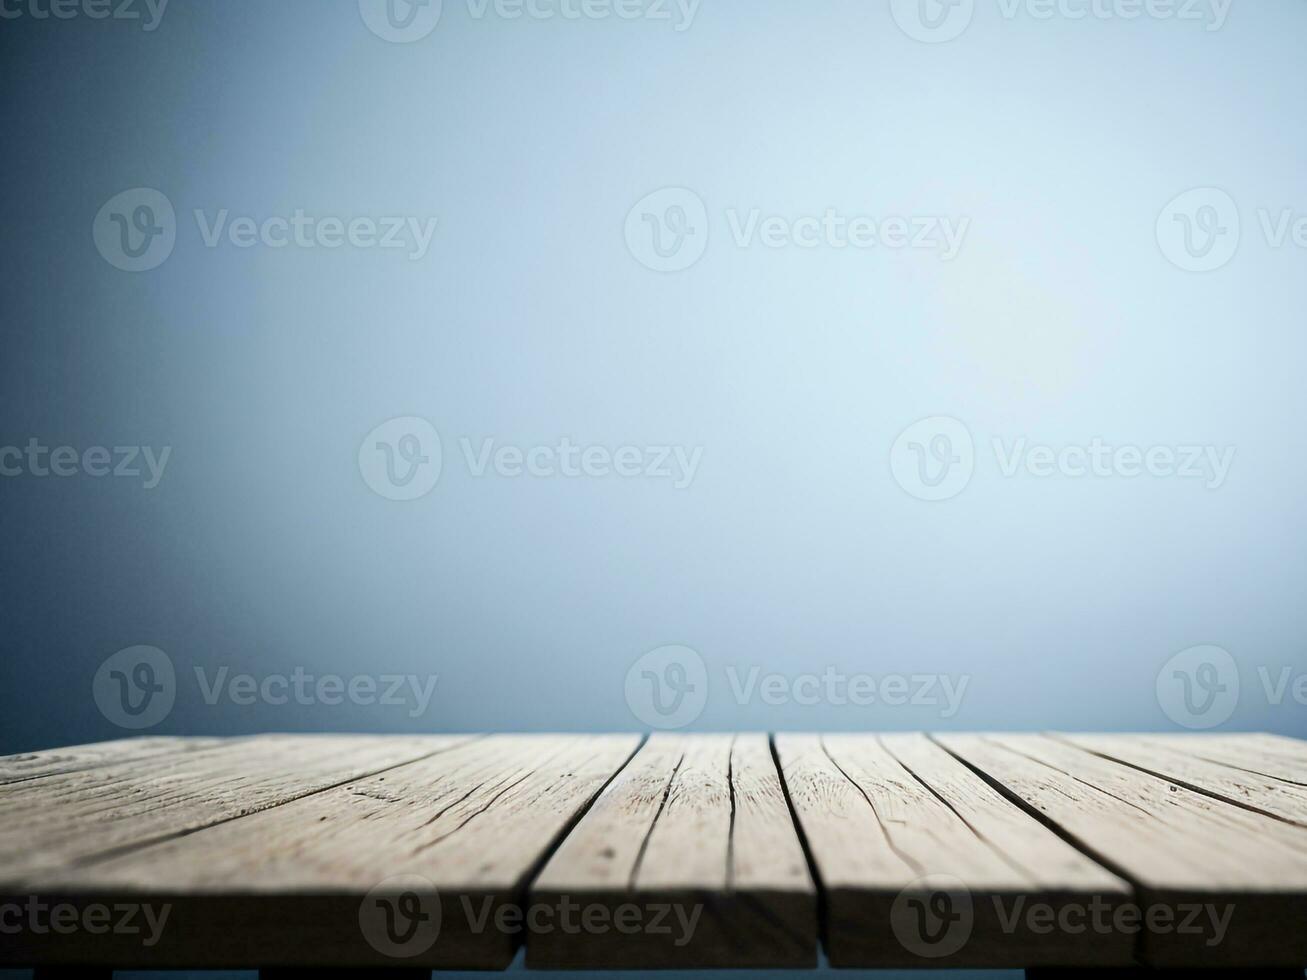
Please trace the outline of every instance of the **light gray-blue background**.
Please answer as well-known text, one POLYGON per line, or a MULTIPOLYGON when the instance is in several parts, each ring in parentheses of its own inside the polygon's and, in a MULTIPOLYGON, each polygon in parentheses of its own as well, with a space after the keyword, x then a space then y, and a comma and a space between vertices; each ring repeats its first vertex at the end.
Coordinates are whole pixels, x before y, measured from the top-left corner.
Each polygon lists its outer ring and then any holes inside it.
POLYGON ((704 0, 688 30, 657 21, 509 19, 450 1, 430 37, 388 44, 367 30, 354 2, 171 2, 154 32, 130 21, 37 18, 11 1, 0 28, 5 180, 0 184, 1 444, 172 446, 166 475, 153 491, 130 479, 4 478, 0 752, 120 736, 90 696, 97 666, 117 649, 144 643, 166 650, 180 677, 175 709, 151 731, 642 729, 623 696, 627 668, 648 649, 678 642, 700 651, 713 687, 694 728, 1174 728, 1155 695, 1158 669, 1181 649, 1215 643, 1234 655, 1243 690, 1227 726, 1307 734, 1307 706, 1266 697, 1258 671, 1307 671, 1302 426, 1306 249, 1267 243, 1255 214, 1307 208, 1306 5, 1296 0, 1237 1, 1220 31, 1181 20, 1005 16, 999 0, 981 0, 964 35, 939 45, 908 38, 885 3, 704 0), (1235 446, 1235 463, 1219 490, 1179 478, 1002 478, 987 447, 992 436, 1035 443, 1235 446), (662 480, 471 477, 457 440, 550 446, 565 436, 580 444, 703 447, 702 465, 689 489, 662 480), (725 214, 949 215, 970 220, 965 246, 950 263, 922 250, 735 247, 725 214), (438 217, 432 248, 419 262, 382 250, 205 247, 191 213, 286 216, 298 208, 315 215, 438 217), (438 674, 437 692, 425 714, 376 705, 205 704, 195 667, 239 673, 438 674), (783 674, 945 674, 970 678, 960 710, 737 700, 723 679, 728 668, 783 674), (963 420, 977 440, 977 472, 963 493, 939 504, 916 500, 893 479, 889 447, 911 422, 939 414, 963 420), (429 496, 400 504, 369 491, 355 460, 364 435, 389 418, 425 416, 443 437, 445 472, 429 496), (711 233, 704 257, 682 273, 652 273, 627 251, 622 228, 634 202, 662 187, 689 187, 706 203, 711 233), (1221 187, 1241 208, 1242 247, 1222 270, 1188 274, 1167 260, 1153 229, 1165 204, 1190 187, 1221 187), (159 269, 128 275, 97 253, 90 227, 105 201, 133 187, 157 188, 177 207, 178 245, 159 269))
POLYGON ((885 3, 704 0, 687 30, 656 20, 506 18, 447 0, 437 28, 415 44, 389 44, 367 30, 355 2, 171 2, 156 31, 115 19, 1 21, 6 180, 2 184, 0 444, 172 446, 159 487, 125 479, 11 477, 1 481, 4 752, 121 735, 90 697, 97 665, 124 646, 157 645, 178 665, 177 707, 152 731, 642 729, 623 696, 627 668, 648 649, 677 642, 702 654, 713 689, 693 728, 1173 728, 1154 691, 1159 668, 1185 647, 1216 643, 1237 660, 1243 693, 1226 726, 1307 734, 1307 706, 1267 697, 1258 672, 1307 671, 1303 483, 1305 248, 1266 242, 1256 212, 1307 209, 1306 6, 1296 0, 1236 1, 1220 31, 1175 19, 1039 18, 982 0, 962 37, 937 45, 907 37, 885 3), (1179 478, 1003 478, 989 446, 992 437, 1035 443, 1234 446, 1231 474, 1218 490, 1179 478), (262 217, 314 214, 437 217, 431 249, 419 262, 390 250, 205 247, 192 211, 262 217), (726 213, 951 216, 971 223, 952 262, 926 250, 736 247, 726 213), (703 447, 691 487, 653 479, 472 476, 457 441, 550 446, 565 436, 579 444, 703 447), (381 705, 206 704, 193 671, 438 674, 437 694, 421 716, 381 705), (736 699, 723 677, 760 672, 968 676, 960 710, 736 699), (976 475, 955 499, 927 504, 904 492, 890 471, 889 447, 908 424, 936 414, 963 420, 977 441, 976 475), (407 504, 373 494, 355 461, 363 436, 389 418, 425 416, 443 438, 445 470, 431 494, 407 504), (1179 192, 1213 185, 1239 204, 1243 243, 1224 269, 1190 274, 1167 260, 1153 230, 1159 212, 1179 192), (650 272, 626 248, 623 222, 637 200, 667 186, 690 188, 706 203, 711 231, 705 255, 685 272, 650 272), (157 270, 125 274, 96 252, 91 222, 110 197, 135 186, 161 190, 178 212, 177 248, 157 270))

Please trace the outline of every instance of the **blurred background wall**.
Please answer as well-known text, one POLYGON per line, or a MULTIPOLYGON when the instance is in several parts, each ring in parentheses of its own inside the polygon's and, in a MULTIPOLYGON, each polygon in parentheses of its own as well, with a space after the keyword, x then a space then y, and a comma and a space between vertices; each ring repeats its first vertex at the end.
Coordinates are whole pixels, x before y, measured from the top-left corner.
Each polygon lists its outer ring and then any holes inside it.
POLYGON ((717 729, 1260 729, 1307 735, 1304 477, 1307 116, 1302 111, 1307 6, 1296 0, 861 2, 594 0, 375 2, 74 3, 55 16, 46 0, 3 2, 0 122, 5 148, 0 237, 1 752, 149 732, 717 729))

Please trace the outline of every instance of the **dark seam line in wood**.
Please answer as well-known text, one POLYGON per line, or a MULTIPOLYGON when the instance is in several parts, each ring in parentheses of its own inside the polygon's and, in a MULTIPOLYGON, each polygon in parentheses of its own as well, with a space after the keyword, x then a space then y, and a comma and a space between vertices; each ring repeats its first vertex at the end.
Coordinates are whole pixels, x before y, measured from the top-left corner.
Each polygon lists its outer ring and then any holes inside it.
POLYGON ((903 768, 905 772, 950 811, 970 830, 974 837, 1014 871, 1026 878, 1032 886, 1037 885, 1036 873, 1022 866, 977 830, 963 814, 913 770, 909 764, 893 752, 884 742, 880 735, 873 736, 883 750, 903 768))
POLYGON ((1225 766, 1234 770, 1260 776, 1290 786, 1302 788, 1307 788, 1307 781, 1293 780, 1274 774, 1232 763, 1227 760, 1218 759, 1200 755, 1195 752, 1192 757, 1215 764, 1225 766))
POLYGON ((506 793, 528 779, 551 761, 580 743, 575 739, 564 744, 541 760, 517 779, 495 792, 493 796, 450 831, 420 845, 409 856, 414 857, 449 839, 466 826, 474 819, 488 810, 506 793))
POLYGON ((827 945, 827 891, 822 879, 808 839, 804 831, 790 792, 775 740, 775 733, 769 733, 768 739, 771 755, 776 769, 781 790, 791 817, 792 825, 804 854, 810 875, 817 893, 818 914, 817 919, 818 933, 823 946, 827 945))
POLYGON ((1046 733, 1060 743, 1163 780, 1183 787, 1191 791, 1218 801, 1234 805, 1238 807, 1276 820, 1294 827, 1307 826, 1307 822, 1290 819, 1240 800, 1189 782, 1179 777, 1119 758, 1104 751, 1084 747, 1068 741, 1055 733, 1046 733))
POLYGON ((602 795, 626 768, 648 741, 648 733, 642 733, 637 744, 588 799, 584 801, 575 814, 563 825, 555 836, 542 848, 542 852, 528 868, 523 879, 523 885, 517 897, 520 905, 525 905, 526 895, 535 884, 548 862, 575 828, 590 811, 602 795))
MULTIPOLYGON (((92 816, 115 808, 119 802, 138 799, 140 795, 137 777, 141 768, 152 769, 151 765, 156 759, 168 760, 173 752, 157 756, 147 756, 115 763, 110 765, 65 773, 53 773, 41 778, 132 767, 132 771, 124 773, 110 773, 108 778, 94 785, 74 784, 44 793, 37 803, 26 808, 44 810, 52 803, 72 798, 80 798, 88 795, 102 805, 97 808, 85 808, 78 811, 84 816, 92 816)), ((235 747, 247 742, 269 744, 269 740, 262 736, 245 736, 202 749, 191 749, 186 756, 186 760, 205 752, 235 747)), ((244 786, 249 775, 239 769, 234 760, 232 768, 217 778, 213 785, 220 787, 236 783, 244 786)), ((153 803, 169 804, 191 798, 183 787, 173 787, 170 794, 166 792, 152 794, 149 799, 153 803)), ((150 813, 166 808, 156 804, 142 813, 150 813)), ((0 787, 0 801, 4 794, 12 784, 0 787)), ((439 751, 446 751, 470 743, 464 742, 439 751)), ((19 786, 15 792, 25 792, 29 787, 19 786)))
POLYGON ((670 796, 678 772, 684 760, 685 754, 683 749, 669 778, 658 809, 645 834, 638 851, 628 881, 628 890, 634 891, 639 871, 642 865, 650 840, 670 796))
POLYGON ((106 759, 35 774, 18 776, 6 779, 0 777, 0 788, 5 788, 32 781, 94 770, 111 768, 121 765, 129 765, 149 760, 164 759, 183 752, 190 756, 257 738, 259 736, 235 736, 237 737, 215 739, 212 745, 194 746, 180 745, 175 748, 151 754, 133 755, 117 759, 106 759))
MULTIPOLYGON (((445 813, 469 799, 476 793, 486 787, 491 780, 497 778, 502 782, 509 774, 495 768, 497 764, 502 764, 502 757, 492 756, 483 762, 473 759, 468 770, 473 778, 477 773, 492 770, 490 774, 481 779, 463 795, 439 808, 436 812, 419 825, 418 830, 435 824, 445 813)), ((454 780, 460 771, 456 768, 452 771, 436 775, 432 783, 428 786, 428 790, 435 790, 443 784, 454 780)))
MULTIPOLYGON (((447 748, 439 748, 411 759, 366 772, 352 775, 338 782, 317 788, 230 816, 218 819, 201 826, 163 834, 127 844, 119 845, 91 855, 75 859, 67 863, 67 867, 76 868, 89 866, 161 843, 179 839, 237 820, 303 799, 336 789, 364 779, 420 762, 442 753, 472 743, 462 742, 447 748)), ((471 741, 484 737, 478 734, 471 741)))
POLYGON ((734 864, 735 842, 736 800, 734 777, 734 749, 739 735, 733 733, 728 751, 728 770, 727 774, 730 809, 729 820, 726 865, 725 889, 728 894, 733 892, 735 875, 734 864))
MULTIPOLYGON (((540 855, 525 870, 513 895, 513 903, 520 909, 527 909, 530 892, 540 874, 550 859, 603 793, 626 767, 648 740, 648 733, 643 733, 635 747, 582 805, 577 807, 577 811, 541 849, 540 855)), ((527 945, 528 937, 523 930, 514 937, 514 950, 521 950, 527 945)))
MULTIPOLYGON (((1250 773, 1288 785, 1307 789, 1307 781, 1301 781, 1251 768, 1247 766, 1203 754, 1203 749, 1197 745, 1191 746, 1186 743, 1180 743, 1174 744, 1153 742, 1148 734, 1140 737, 1150 746, 1167 748, 1178 753, 1238 771, 1250 773)), ((1299 762, 1301 760, 1289 760, 1299 762)))
POLYGON ((995 748, 1018 756, 1040 766, 1047 768, 1113 799, 1145 815, 1151 822, 1158 819, 1155 814, 1146 808, 1135 803, 1102 786, 1067 771, 1058 766, 1045 762, 1018 749, 991 740, 985 736, 981 736, 986 742, 995 748))
POLYGON ((858 782, 854 780, 834 758, 826 744, 824 735, 818 735, 819 745, 829 761, 862 796, 868 804, 889 850, 894 854, 919 876, 925 874, 925 869, 897 848, 890 836, 889 830, 885 825, 869 795, 858 782))
MULTIPOLYGON (((418 829, 430 826, 438 821, 446 812, 464 802, 486 786, 493 779, 497 777, 502 781, 509 775, 496 767, 502 764, 502 756, 493 755, 483 760, 474 758, 466 763, 468 776, 472 778, 478 773, 490 770, 490 774, 481 779, 463 795, 443 806, 421 824, 418 829)), ((436 791, 444 784, 456 780, 462 770, 456 767, 453 770, 435 775, 432 782, 426 787, 430 791, 436 791)), ((401 802, 400 798, 387 802, 401 802)))
MULTIPOLYGON (((1137 898, 1147 891, 1146 887, 1123 866, 1101 854, 1001 782, 997 777, 991 776, 935 739, 933 734, 927 733, 928 737, 993 788, 1086 857, 1095 862, 1127 883, 1131 891, 1130 898, 1137 898)), ((1142 964, 1144 939, 1142 931, 1134 937, 1132 956, 1136 962, 1142 964)))

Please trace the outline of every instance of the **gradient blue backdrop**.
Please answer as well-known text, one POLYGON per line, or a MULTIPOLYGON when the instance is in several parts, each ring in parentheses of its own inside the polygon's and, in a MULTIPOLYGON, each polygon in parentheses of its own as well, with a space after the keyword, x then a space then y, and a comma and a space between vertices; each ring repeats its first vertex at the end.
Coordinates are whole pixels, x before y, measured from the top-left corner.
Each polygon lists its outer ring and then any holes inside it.
POLYGON ((884 3, 705 0, 687 31, 664 22, 476 18, 452 1, 429 38, 400 46, 370 34, 353 0, 173 1, 152 33, 131 22, 21 17, 0 22, 0 119, 7 173, 0 187, 1 444, 173 446, 165 478, 153 492, 130 480, 4 478, 0 752, 123 735, 95 708, 90 682, 103 658, 134 643, 165 649, 180 675, 176 708, 153 732, 642 729, 622 696, 627 667, 653 646, 682 643, 700 651, 715 685, 695 728, 1171 728, 1153 686, 1164 661, 1192 644, 1219 644, 1235 656, 1245 692, 1227 726, 1307 735, 1307 706, 1264 697, 1256 669, 1307 671, 1304 523, 1304 248, 1270 248, 1256 229, 1255 209, 1307 208, 1306 5, 1296 0, 1237 1, 1221 31, 1175 21, 1006 17, 984 0, 963 37, 935 46, 906 37, 884 3), (933 414, 962 418, 978 439, 1236 446, 1237 460, 1219 491, 1178 479, 999 479, 991 458, 957 499, 928 505, 902 492, 887 461, 902 428, 933 414), (513 443, 673 444, 704 447, 697 480, 681 491, 664 481, 472 478, 457 458, 459 437, 513 443), (204 248, 190 212, 437 216, 439 229, 423 261, 381 251, 204 248), (724 209, 793 216, 845 213, 966 216, 971 232, 956 260, 906 251, 734 247, 724 209), (255 673, 438 673, 437 695, 424 716, 379 706, 204 704, 193 667, 255 673), (731 665, 743 672, 946 673, 971 677, 961 710, 736 702, 720 679, 731 665), (1166 260, 1153 234, 1157 213, 1180 191, 1209 184, 1227 190, 1243 209, 1244 239, 1236 259, 1214 274, 1184 273, 1166 260), (402 414, 428 417, 444 438, 445 474, 430 496, 400 504, 371 493, 355 465, 360 440, 377 424, 402 414), (622 224, 637 199, 667 185, 694 189, 712 215, 708 251, 690 270, 657 275, 628 254, 622 224), (160 189, 178 209, 178 246, 161 268, 132 276, 104 262, 91 240, 92 219, 111 196, 138 185, 160 189))

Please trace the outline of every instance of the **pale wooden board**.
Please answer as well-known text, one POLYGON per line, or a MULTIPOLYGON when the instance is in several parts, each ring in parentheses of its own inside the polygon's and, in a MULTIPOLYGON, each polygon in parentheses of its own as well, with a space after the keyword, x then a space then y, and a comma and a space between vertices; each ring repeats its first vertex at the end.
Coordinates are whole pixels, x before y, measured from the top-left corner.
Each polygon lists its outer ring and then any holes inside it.
POLYGON ((923 736, 777 734, 776 745, 789 793, 815 863, 825 903, 826 950, 833 966, 845 967, 1017 967, 1046 964, 1112 965, 1130 963, 1131 945, 1127 940, 1058 934, 1042 935, 1026 926, 1026 907, 1039 904, 1057 915, 1068 903, 1098 901, 1110 909, 1129 898, 1129 888, 998 794, 923 736), (933 907, 961 917, 947 930, 942 920, 919 916, 933 907))
POLYGON ((1300 785, 1307 785, 1307 742, 1276 736, 1260 734, 1219 734, 1199 733, 1178 735, 1169 733, 1140 736, 1151 742, 1204 759, 1300 785))
POLYGON ((486 737, 235 820, 40 881, 40 892, 116 899, 129 895, 174 907, 162 940, 148 950, 138 942, 60 947, 59 954, 84 963, 99 959, 143 967, 361 966, 419 966, 445 968, 504 968, 522 939, 520 923, 513 919, 529 878, 558 839, 638 746, 639 736, 502 736, 486 737), (394 876, 419 876, 397 886, 422 898, 424 915, 439 911, 440 931, 430 945, 404 948, 412 956, 394 957, 373 945, 381 919, 366 928, 360 916, 366 909, 385 914, 367 895, 394 876))
POLYGON ((1142 929, 1139 934, 1139 954, 1145 963, 1159 967, 1206 966, 1302 966, 1307 963, 1307 931, 1302 928, 1307 909, 1307 829, 1221 800, 1043 735, 938 735, 938 741, 1135 884, 1141 906, 1153 914, 1188 920, 1184 932, 1173 925, 1142 929), (1228 913, 1231 918, 1223 930, 1210 922, 1228 913))
POLYGON ((463 738, 300 735, 278 735, 238 740, 202 751, 150 757, 12 783, 0 788, 0 889, 20 889, 96 858, 235 818, 445 749, 463 738))
POLYGON ((93 768, 107 764, 206 748, 221 744, 221 740, 214 738, 193 738, 166 736, 147 736, 106 741, 0 757, 0 784, 93 768))
POLYGON ((533 931, 528 938, 527 965, 540 968, 815 967, 818 929, 816 894, 765 734, 695 735, 655 734, 609 787, 559 848, 531 887, 530 907, 555 910, 569 903, 626 928, 533 931))
POLYGON ((1068 733, 1054 736, 1088 751, 1129 765, 1250 809, 1254 809, 1307 827, 1307 786, 1294 783, 1210 760, 1184 750, 1176 743, 1154 742, 1146 736, 1081 734, 1068 733))

